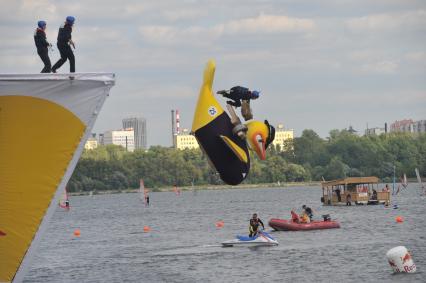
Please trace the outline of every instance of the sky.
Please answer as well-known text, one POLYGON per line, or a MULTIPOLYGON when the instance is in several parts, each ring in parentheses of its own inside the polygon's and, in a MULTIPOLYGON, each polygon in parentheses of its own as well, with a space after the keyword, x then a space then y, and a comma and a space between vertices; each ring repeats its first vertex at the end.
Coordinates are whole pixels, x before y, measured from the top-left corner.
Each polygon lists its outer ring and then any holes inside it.
MULTIPOLYGON (((418 120, 426 119, 426 1, 406 0, 257 0, 199 1, 195 0, 115 1, 108 0, 98 1, 56 1, 42 0, 10 1, 0 0, 0 73, 39 73, 43 66, 36 52, 33 35, 38 20, 46 20, 48 41, 56 44, 57 31, 67 15, 77 18, 72 34, 75 45, 76 72, 112 72, 116 74, 116 83, 99 116, 92 132, 98 133, 122 127, 121 119, 132 116, 146 117, 148 145, 171 146, 171 109, 180 109, 181 128, 190 129, 205 65, 210 58, 216 60, 216 73, 213 87, 215 91, 239 85, 261 91, 260 99, 251 102, 255 120, 268 119, 273 126, 282 123, 286 129, 294 129, 296 137, 305 129, 312 129, 322 137, 327 137, 330 130, 347 128, 351 125, 361 133, 368 127, 384 127, 385 122, 389 123, 407 118, 418 120)), ((49 55, 53 65, 59 58, 59 51, 55 48, 49 55)), ((58 72, 69 72, 69 66, 67 61, 58 72)), ((226 100, 218 96, 223 106, 226 100)))

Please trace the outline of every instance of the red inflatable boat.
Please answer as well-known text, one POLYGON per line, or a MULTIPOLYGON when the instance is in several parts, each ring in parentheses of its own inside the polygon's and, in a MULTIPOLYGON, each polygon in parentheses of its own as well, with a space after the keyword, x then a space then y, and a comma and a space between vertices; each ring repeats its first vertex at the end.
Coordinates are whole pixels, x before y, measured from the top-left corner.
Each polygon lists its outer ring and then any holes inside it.
POLYGON ((336 221, 331 220, 327 221, 313 221, 309 223, 297 223, 290 220, 272 218, 269 222, 269 226, 278 231, 299 231, 310 230, 323 229, 340 228, 340 224, 336 221))

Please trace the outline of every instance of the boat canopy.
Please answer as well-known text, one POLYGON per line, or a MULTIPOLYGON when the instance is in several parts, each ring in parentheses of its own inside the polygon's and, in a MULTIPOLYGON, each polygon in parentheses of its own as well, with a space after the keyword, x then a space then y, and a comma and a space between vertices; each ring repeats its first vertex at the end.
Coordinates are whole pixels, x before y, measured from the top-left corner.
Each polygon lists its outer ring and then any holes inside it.
POLYGON ((379 180, 378 177, 372 176, 368 176, 370 177, 349 177, 347 178, 334 180, 322 182, 322 187, 328 187, 341 185, 356 184, 354 185, 361 184, 378 184, 379 180))

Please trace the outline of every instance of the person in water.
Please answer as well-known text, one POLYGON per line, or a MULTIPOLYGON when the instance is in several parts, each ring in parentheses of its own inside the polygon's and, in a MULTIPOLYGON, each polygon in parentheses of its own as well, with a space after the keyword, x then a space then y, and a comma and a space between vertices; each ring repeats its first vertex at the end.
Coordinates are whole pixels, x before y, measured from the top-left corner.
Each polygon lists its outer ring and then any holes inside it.
POLYGON ((45 21, 41 20, 42 21, 38 21, 38 26, 34 34, 34 39, 37 50, 37 52, 41 59, 44 64, 44 68, 41 71, 41 73, 50 73, 51 71, 51 62, 48 53, 48 47, 52 46, 51 45, 47 40, 46 33, 45 34, 46 26, 47 25, 45 21))
POLYGON ((264 229, 264 225, 260 218, 259 219, 257 215, 255 212, 250 220, 249 231, 249 237, 253 237, 257 235, 258 233, 259 225, 262 225, 262 229, 264 229))
POLYGON ((303 212, 308 216, 311 221, 313 217, 313 212, 311 208, 306 206, 307 205, 303 205, 302 208, 303 208, 303 212))
POLYGON ((75 20, 74 16, 67 16, 65 22, 59 29, 57 40, 57 46, 61 57, 55 64, 52 68, 52 72, 55 73, 68 59, 70 64, 70 71, 71 73, 75 72, 75 59, 74 54, 71 48, 71 45, 75 50, 75 45, 73 41, 71 36, 72 30, 75 20))
POLYGON ((65 200, 65 207, 68 208, 69 208, 70 204, 69 205, 69 200, 65 200))

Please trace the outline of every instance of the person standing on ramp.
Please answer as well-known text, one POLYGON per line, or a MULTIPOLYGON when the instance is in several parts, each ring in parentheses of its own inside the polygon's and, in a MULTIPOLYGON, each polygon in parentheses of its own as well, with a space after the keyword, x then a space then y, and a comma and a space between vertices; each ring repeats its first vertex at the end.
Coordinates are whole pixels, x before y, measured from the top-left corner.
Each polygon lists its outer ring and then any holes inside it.
POLYGON ((75 59, 74 54, 71 48, 71 45, 75 50, 75 45, 71 38, 72 28, 76 19, 72 16, 67 16, 65 22, 59 29, 57 41, 57 46, 61 57, 55 64, 52 68, 52 72, 56 74, 56 70, 62 66, 68 59, 70 64, 70 72, 73 73, 75 72, 75 59))
POLYGON ((34 39, 37 50, 37 52, 44 64, 44 68, 42 69, 41 73, 50 73, 51 71, 51 62, 48 53, 48 49, 51 45, 47 40, 45 31, 46 27, 46 22, 42 20, 38 21, 38 26, 34 34, 34 39))

